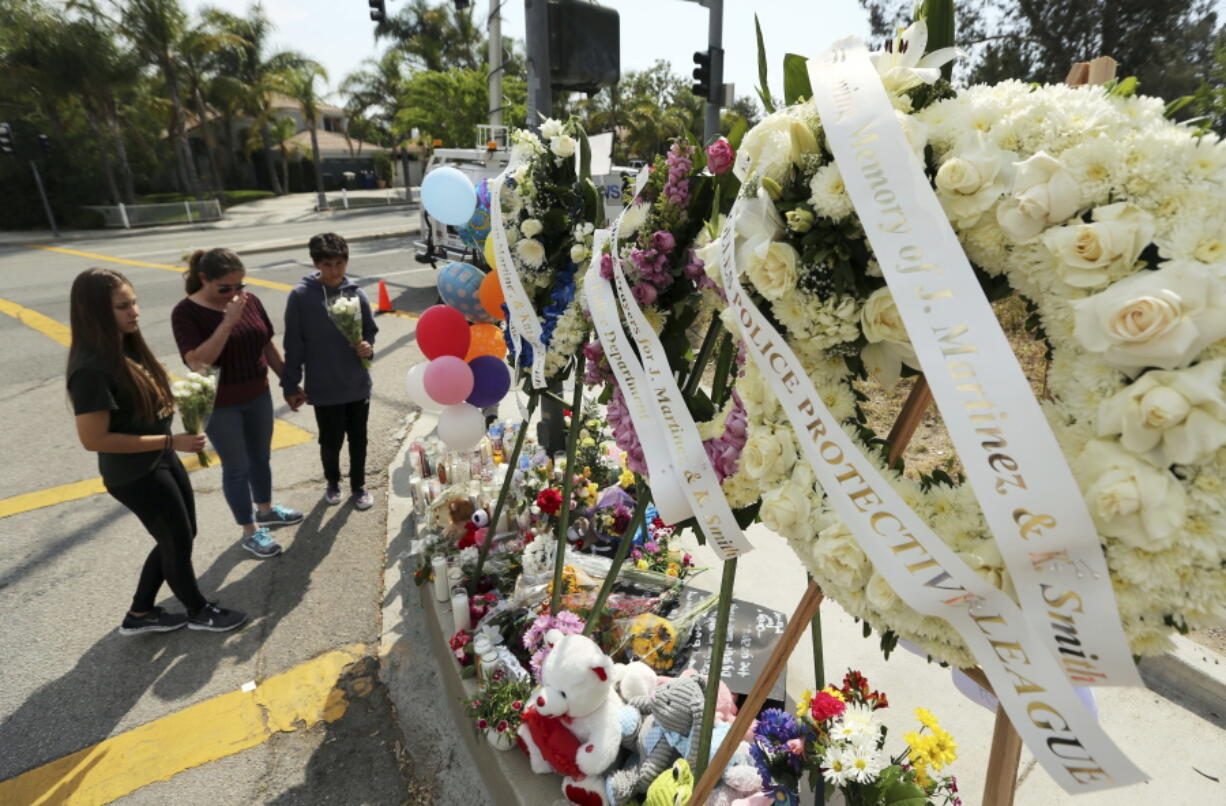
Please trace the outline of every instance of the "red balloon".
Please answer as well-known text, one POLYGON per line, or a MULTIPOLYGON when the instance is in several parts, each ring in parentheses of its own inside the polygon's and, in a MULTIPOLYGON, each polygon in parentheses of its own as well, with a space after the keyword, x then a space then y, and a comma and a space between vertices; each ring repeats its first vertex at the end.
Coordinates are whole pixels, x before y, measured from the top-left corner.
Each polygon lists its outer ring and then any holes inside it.
POLYGON ((470 345, 469 323, 461 312, 447 305, 435 305, 424 312, 418 321, 416 328, 416 339, 419 347, 426 358, 433 359, 442 356, 454 356, 461 359, 466 358, 470 345))

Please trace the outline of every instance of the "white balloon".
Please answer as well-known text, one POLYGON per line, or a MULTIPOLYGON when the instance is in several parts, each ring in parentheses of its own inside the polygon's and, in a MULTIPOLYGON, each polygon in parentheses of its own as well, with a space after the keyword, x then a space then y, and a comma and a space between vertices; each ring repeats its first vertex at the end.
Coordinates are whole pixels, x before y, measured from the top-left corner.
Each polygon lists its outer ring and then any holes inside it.
POLYGON ((428 362, 422 362, 411 367, 406 376, 406 390, 409 400, 425 411, 437 413, 443 410, 442 406, 435 402, 426 392, 424 385, 424 376, 428 362))
POLYGON ((459 451, 467 451, 476 447, 486 432, 485 416, 480 409, 466 403, 461 403, 444 408, 439 416, 437 426, 438 437, 450 448, 459 451))

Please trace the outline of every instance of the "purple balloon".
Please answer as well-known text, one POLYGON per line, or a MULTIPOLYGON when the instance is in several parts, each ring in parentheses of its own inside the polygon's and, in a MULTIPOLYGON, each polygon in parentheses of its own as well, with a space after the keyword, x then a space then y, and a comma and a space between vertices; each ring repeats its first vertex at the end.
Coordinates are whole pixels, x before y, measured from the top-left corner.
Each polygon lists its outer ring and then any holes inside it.
POLYGON ((502 359, 488 355, 476 356, 469 363, 473 377, 473 390, 467 397, 466 402, 479 408, 484 408, 498 403, 508 392, 511 382, 511 377, 508 367, 502 359))

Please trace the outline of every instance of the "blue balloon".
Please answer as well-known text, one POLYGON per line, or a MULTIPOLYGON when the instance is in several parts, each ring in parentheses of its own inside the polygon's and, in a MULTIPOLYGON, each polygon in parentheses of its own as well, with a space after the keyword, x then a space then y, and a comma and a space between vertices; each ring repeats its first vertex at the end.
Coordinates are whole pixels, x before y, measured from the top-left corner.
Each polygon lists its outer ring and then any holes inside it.
POLYGON ((478 294, 481 283, 485 276, 481 270, 470 264, 461 262, 453 262, 444 267, 439 273, 437 280, 437 289, 444 303, 459 311, 471 322, 493 323, 497 321, 486 312, 480 301, 478 294))
POLYGON ((432 171, 424 178, 421 188, 421 197, 422 203, 429 215, 446 224, 457 227, 467 224, 476 209, 477 197, 475 189, 471 181, 464 173, 453 167, 443 166, 432 171))
POLYGON ((469 246, 480 251, 490 231, 491 220, 490 211, 490 196, 488 188, 488 179, 482 179, 475 187, 477 202, 474 213, 465 226, 459 229, 459 233, 463 241, 469 246))

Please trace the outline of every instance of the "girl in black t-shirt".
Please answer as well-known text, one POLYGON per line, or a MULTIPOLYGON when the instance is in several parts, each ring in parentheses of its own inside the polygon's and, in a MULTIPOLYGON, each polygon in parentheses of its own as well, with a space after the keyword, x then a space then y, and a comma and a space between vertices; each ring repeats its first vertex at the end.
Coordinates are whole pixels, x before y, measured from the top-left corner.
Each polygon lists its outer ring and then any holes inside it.
POLYGON ((185 433, 171 434, 173 403, 167 374, 148 348, 139 330, 139 308, 133 287, 121 273, 97 267, 79 274, 71 289, 71 343, 66 382, 73 405, 78 435, 83 447, 98 454, 101 474, 106 490, 139 518, 157 544, 145 560, 131 608, 119 628, 121 635, 170 631, 186 626, 196 630, 223 631, 235 628, 247 619, 244 613, 221 608, 204 598, 197 585, 190 555, 196 527, 193 492, 186 473, 175 452, 194 453, 204 448, 204 437, 185 433), (171 614, 154 604, 163 580, 187 610, 187 614, 171 614))

